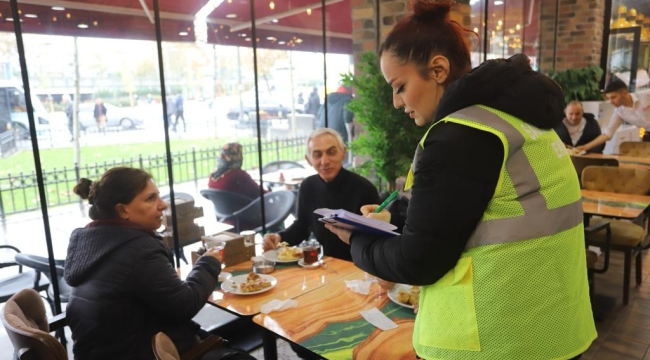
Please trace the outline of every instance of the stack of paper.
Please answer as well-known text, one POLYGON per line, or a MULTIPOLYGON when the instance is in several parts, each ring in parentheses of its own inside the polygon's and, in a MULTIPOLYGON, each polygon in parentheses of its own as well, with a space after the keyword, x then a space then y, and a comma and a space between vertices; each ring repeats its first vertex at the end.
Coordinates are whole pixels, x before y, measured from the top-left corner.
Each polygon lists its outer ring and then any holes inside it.
POLYGON ((332 224, 338 227, 381 235, 388 236, 400 235, 395 232, 396 226, 390 224, 385 222, 369 218, 341 209, 335 209, 321 208, 315 210, 314 213, 323 216, 319 221, 326 223, 332 224))

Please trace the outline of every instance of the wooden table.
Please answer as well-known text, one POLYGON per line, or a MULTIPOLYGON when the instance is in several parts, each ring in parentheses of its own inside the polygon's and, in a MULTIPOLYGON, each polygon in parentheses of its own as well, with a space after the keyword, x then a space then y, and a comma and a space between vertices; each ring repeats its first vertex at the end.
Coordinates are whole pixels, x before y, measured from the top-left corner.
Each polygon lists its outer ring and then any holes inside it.
POLYGON ((594 215, 613 218, 634 219, 641 215, 650 204, 650 196, 644 195, 625 194, 587 190, 582 189, 582 201, 583 213, 586 215, 594 215))
MULTIPOLYGON (((215 290, 208 301, 222 308, 234 313, 245 316, 254 315, 260 313, 260 306, 274 299, 282 300, 295 298, 299 296, 342 279, 349 275, 352 269, 356 269, 354 263, 326 256, 322 259, 328 267, 306 268, 298 266, 296 262, 290 263, 277 263, 275 271, 269 274, 277 279, 277 285, 269 291, 253 295, 236 295, 224 292, 220 287, 215 290)), ((248 261, 237 265, 225 268, 224 271, 231 272, 234 276, 250 273, 252 263, 248 261)))
POLYGON ((583 155, 584 157, 601 158, 608 158, 615 159, 619 161, 619 166, 622 167, 634 168, 650 170, 650 158, 613 155, 605 154, 591 153, 583 155))
POLYGON ((294 298, 298 303, 298 307, 285 311, 260 314, 253 317, 254 322, 284 338, 326 358, 334 359, 415 359, 416 354, 412 347, 412 337, 415 315, 411 309, 397 305, 388 298, 387 293, 376 284, 372 284, 370 295, 361 295, 348 290, 344 280, 364 279, 364 272, 357 268, 347 269, 346 279, 340 279, 294 298), (379 330, 362 318, 359 311, 377 308, 399 325, 397 328, 385 331, 379 330))

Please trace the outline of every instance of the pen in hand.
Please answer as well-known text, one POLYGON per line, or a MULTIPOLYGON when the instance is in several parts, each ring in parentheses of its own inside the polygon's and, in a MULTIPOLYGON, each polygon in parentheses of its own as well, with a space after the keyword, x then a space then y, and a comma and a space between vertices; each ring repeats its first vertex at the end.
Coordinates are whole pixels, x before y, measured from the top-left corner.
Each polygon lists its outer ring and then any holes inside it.
POLYGON ((399 191, 397 190, 395 190, 374 210, 374 213, 378 213, 381 211, 389 204, 399 195, 399 191))

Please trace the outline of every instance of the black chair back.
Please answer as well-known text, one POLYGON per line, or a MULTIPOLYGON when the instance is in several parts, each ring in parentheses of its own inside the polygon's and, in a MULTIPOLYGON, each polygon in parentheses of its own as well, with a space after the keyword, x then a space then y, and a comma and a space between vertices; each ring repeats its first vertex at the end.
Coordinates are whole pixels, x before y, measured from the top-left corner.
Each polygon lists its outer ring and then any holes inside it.
MULTIPOLYGON (((283 229, 283 223, 290 213, 294 205, 295 199, 295 194, 291 191, 277 191, 266 193, 264 197, 266 225, 266 230, 272 232, 276 232, 283 229)), ((237 220, 236 231, 248 230, 252 230, 259 233, 262 229, 262 221, 261 200, 258 198, 250 204, 233 215, 237 220)))
POLYGON ((204 189, 199 191, 203 197, 212 201, 217 219, 217 220, 222 222, 230 218, 235 213, 251 203, 253 200, 245 196, 235 193, 227 191, 214 189, 204 189))

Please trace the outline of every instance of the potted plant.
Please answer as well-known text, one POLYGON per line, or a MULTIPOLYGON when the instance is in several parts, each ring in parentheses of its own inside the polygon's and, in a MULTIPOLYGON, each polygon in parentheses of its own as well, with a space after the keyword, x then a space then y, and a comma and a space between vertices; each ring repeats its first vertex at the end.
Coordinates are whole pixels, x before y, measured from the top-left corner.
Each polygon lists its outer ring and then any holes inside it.
POLYGON ((361 61, 356 64, 357 74, 343 74, 342 82, 347 86, 354 87, 357 96, 348 104, 348 109, 354 113, 356 121, 362 126, 363 130, 355 140, 351 142, 351 150, 366 160, 362 165, 358 167, 360 173, 367 175, 371 172, 375 173, 387 182, 390 191, 395 190, 395 180, 401 176, 406 176, 412 162, 417 143, 424 133, 424 129, 418 127, 403 110, 394 108, 393 103, 393 89, 387 83, 380 70, 378 58, 374 52, 367 52, 362 54, 361 61))

